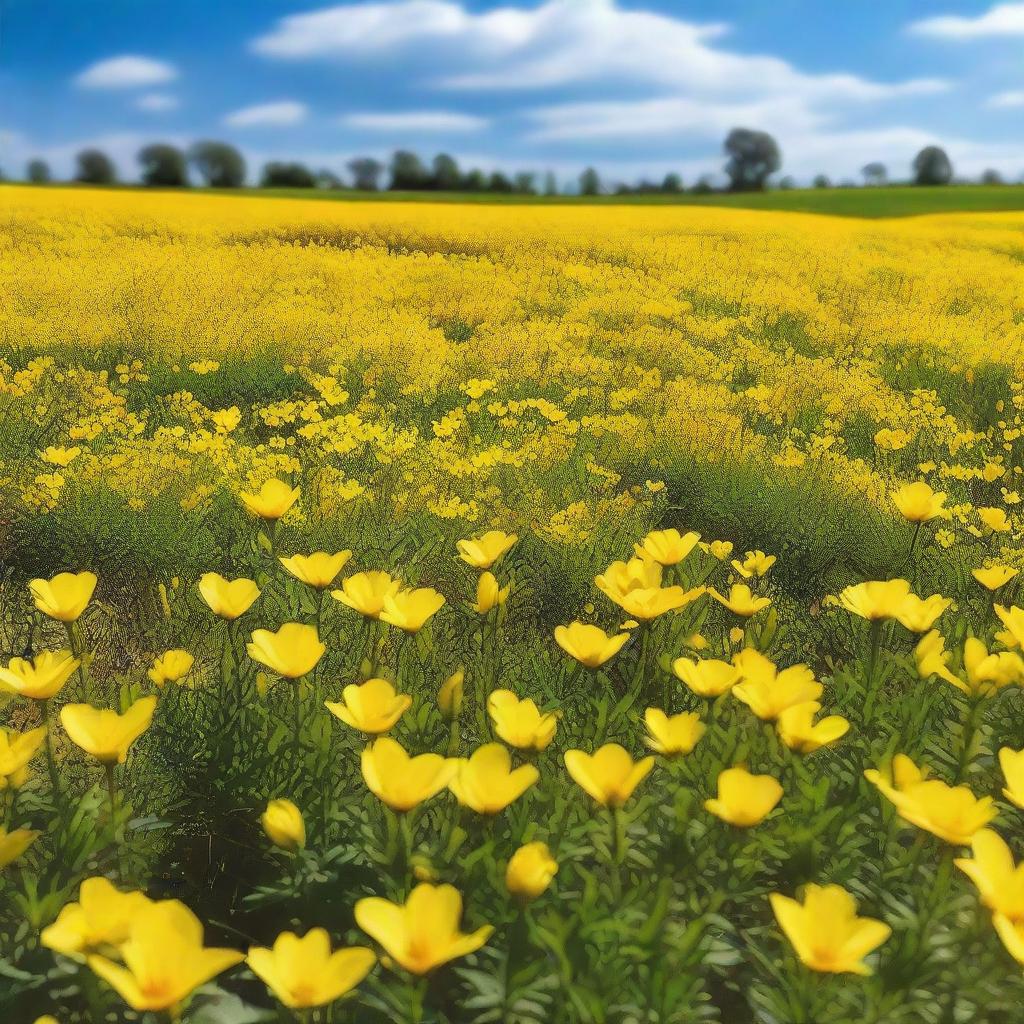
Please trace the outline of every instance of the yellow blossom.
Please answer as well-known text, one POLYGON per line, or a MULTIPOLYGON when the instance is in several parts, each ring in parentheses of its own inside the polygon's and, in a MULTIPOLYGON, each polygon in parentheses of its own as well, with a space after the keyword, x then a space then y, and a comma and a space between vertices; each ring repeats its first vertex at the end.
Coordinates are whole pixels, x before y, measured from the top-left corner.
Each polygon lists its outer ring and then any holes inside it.
POLYGON ((557 717, 554 713, 542 714, 532 699, 527 698, 520 700, 513 692, 506 689, 499 689, 490 694, 487 701, 487 708, 497 736, 511 746, 521 749, 544 750, 551 742, 557 729, 557 717))
POLYGON ((385 596, 384 605, 379 615, 379 619, 410 633, 418 632, 425 624, 445 603, 445 597, 432 588, 417 588, 400 591, 393 595, 385 596))
POLYGON ((646 777, 654 766, 654 758, 650 756, 635 761, 623 747, 615 743, 607 743, 591 755, 577 749, 568 750, 564 756, 565 765, 572 779, 600 805, 615 808, 620 807, 627 801, 641 781, 646 777))
POLYGON ((91 599, 97 583, 97 576, 91 572, 76 573, 67 572, 58 574, 50 580, 34 579, 28 584, 37 610, 52 618, 67 623, 73 622, 78 619, 91 599))
POLYGON ((674 660, 672 666, 674 673, 688 688, 701 697, 712 699, 732 689, 741 679, 740 669, 728 662, 714 659, 694 660, 681 657, 674 660))
POLYGON ((383 735, 364 749, 361 759, 362 773, 367 786, 373 794, 395 811, 406 812, 445 789, 458 771, 458 764, 437 754, 429 753, 411 757, 398 742, 383 735))
POLYGON ((647 534, 640 543, 634 545, 636 556, 654 561, 663 566, 671 566, 682 562, 699 543, 701 535, 692 531, 682 535, 676 528, 654 531, 647 534))
POLYGON ((260 821, 267 836, 273 844, 289 852, 305 847, 306 839, 305 823, 301 812, 293 802, 285 798, 277 798, 269 801, 265 810, 261 816, 260 821))
POLYGON ((448 785, 460 804, 482 814, 495 814, 503 810, 538 780, 540 774, 535 766, 528 764, 512 769, 511 756, 505 747, 496 742, 480 746, 468 759, 457 759, 458 770, 448 785))
POLYGON ((32 661, 21 658, 12 658, 6 667, 0 666, 0 688, 32 699, 46 700, 58 693, 79 666, 79 660, 73 657, 69 650, 40 652, 32 661))
POLYGON ((266 481, 257 493, 242 492, 238 496, 248 511, 255 516, 270 521, 278 520, 292 507, 300 495, 300 487, 293 488, 280 479, 273 478, 266 481))
POLYGON ((261 591, 254 581, 244 577, 232 580, 227 579, 217 573, 207 572, 201 577, 198 586, 202 598, 214 613, 223 619, 230 620, 236 619, 246 612, 260 595, 261 591))
POLYGON ((673 756, 690 753, 707 729, 696 712, 685 712, 670 716, 660 709, 647 708, 644 720, 648 735, 645 740, 646 745, 656 752, 668 756, 673 756))
POLYGON ((717 797, 706 800, 704 804, 705 809, 729 824, 745 828, 757 825, 773 810, 781 799, 783 791, 777 780, 768 775, 754 775, 740 765, 722 771, 718 778, 717 797))
POLYGON ((338 574, 352 556, 352 551, 348 549, 334 553, 316 552, 309 555, 296 554, 289 557, 280 557, 281 564, 292 576, 311 587, 322 590, 331 585, 338 574))
POLYGON ((368 734, 385 733, 393 727, 412 703, 411 695, 397 694, 391 682, 381 678, 373 678, 361 684, 348 684, 343 691, 343 702, 326 702, 326 706, 333 715, 352 728, 368 734))
POLYGON ((61 709, 60 716, 61 722, 72 741, 87 753, 105 764, 124 764, 130 747, 150 726, 157 702, 155 695, 138 698, 123 714, 107 709, 99 709, 86 704, 67 704, 61 709))
POLYGON ((499 530, 490 530, 478 538, 458 541, 457 546, 461 559, 471 566, 482 570, 489 569, 511 549, 519 538, 514 534, 507 534, 499 530))
POLYGON ((401 588, 401 582, 385 571, 369 571, 357 573, 343 580, 341 589, 331 591, 331 596, 348 607, 369 618, 379 619, 387 599, 398 593, 401 588))
POLYGON ((519 847, 511 857, 506 868, 505 879, 506 887, 510 894, 524 901, 536 899, 546 890, 557 873, 558 865, 545 842, 535 841, 519 847))
POLYGON ((247 652, 253 660, 266 666, 285 678, 295 679, 307 674, 316 666, 325 652, 325 645, 320 641, 317 629, 313 626, 293 622, 284 624, 275 632, 262 629, 253 631, 251 641, 247 645, 247 652))
POLYGON ((162 688, 168 682, 180 682, 190 671, 194 663, 194 658, 189 652, 182 649, 173 649, 165 652, 154 660, 152 667, 147 672, 149 678, 157 687, 162 688))
POLYGON ((612 636, 597 626, 575 621, 567 626, 562 625, 555 627, 554 636, 557 643, 565 652, 585 666, 592 669, 600 667, 618 652, 630 638, 628 631, 612 636))

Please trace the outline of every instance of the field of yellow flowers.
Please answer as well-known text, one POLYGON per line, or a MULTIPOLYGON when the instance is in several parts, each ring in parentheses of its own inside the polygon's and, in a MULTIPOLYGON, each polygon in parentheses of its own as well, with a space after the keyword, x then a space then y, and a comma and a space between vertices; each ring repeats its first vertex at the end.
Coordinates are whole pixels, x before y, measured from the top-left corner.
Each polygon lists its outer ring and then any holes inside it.
POLYGON ((956 215, 873 222, 724 209, 348 203, 0 187, 0 1021, 368 1024, 1018 1024, 1024 997, 1024 576, 1024 251, 1022 214, 956 215))

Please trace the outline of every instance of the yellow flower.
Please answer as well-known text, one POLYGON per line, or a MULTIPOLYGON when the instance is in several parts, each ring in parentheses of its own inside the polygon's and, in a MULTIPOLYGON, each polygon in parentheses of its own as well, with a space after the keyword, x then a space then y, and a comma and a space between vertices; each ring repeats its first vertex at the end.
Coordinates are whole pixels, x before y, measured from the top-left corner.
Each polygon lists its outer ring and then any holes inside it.
POLYGON ((173 1007, 216 975, 240 962, 244 956, 235 950, 203 947, 203 925, 190 910, 176 899, 147 904, 134 917, 128 939, 120 947, 121 964, 96 954, 88 956, 88 966, 115 989, 129 1006, 138 1011, 161 1011, 173 1007))
POLYGON ((314 626, 292 622, 283 624, 275 633, 264 629, 253 630, 251 642, 247 644, 247 652, 253 660, 266 666, 286 678, 298 678, 310 672, 319 662, 326 650, 314 626))
POLYGON ((465 674, 464 669, 460 668, 454 673, 448 677, 439 689, 437 697, 437 703, 443 717, 450 721, 458 717, 461 711, 464 698, 464 686, 465 674))
POLYGON ((40 652, 31 662, 22 658, 11 658, 6 668, 0 666, 0 688, 33 699, 45 700, 55 696, 79 666, 79 660, 73 657, 69 650, 40 652))
POLYGON ((750 617, 772 604, 768 597, 755 597, 748 585, 736 583, 732 586, 728 597, 724 596, 712 587, 707 590, 710 596, 736 615, 743 617, 750 617))
POLYGON ((476 601, 471 606, 475 612, 482 615, 486 614, 496 607, 504 604, 510 591, 510 586, 501 588, 495 576, 490 571, 484 571, 478 578, 476 590, 476 601))
POLYGON ((245 961, 255 974, 262 979, 278 1000, 288 1008, 297 1009, 321 1006, 333 1002, 350 991, 364 979, 376 962, 376 956, 370 949, 363 947, 342 948, 332 953, 329 935, 323 928, 313 928, 302 937, 290 932, 283 932, 276 938, 273 948, 251 947, 245 961))
POLYGON ((385 736, 379 738, 364 749, 361 758, 362 773, 367 786, 374 795, 395 811, 406 812, 445 789, 458 771, 458 764, 437 754, 427 753, 411 757, 397 741, 385 736))
POLYGON ((649 620, 671 611, 680 609, 701 597, 708 590, 702 585, 686 591, 679 585, 666 588, 635 589, 624 595, 619 603, 624 610, 636 619, 649 620))
POLYGON ((1016 866, 1010 849, 998 833, 989 829, 981 829, 971 839, 972 858, 956 858, 954 864, 967 875, 975 885, 985 906, 1015 922, 1024 921, 1024 864, 1016 866))
POLYGON ((40 833, 35 830, 21 828, 9 831, 0 825, 0 869, 4 868, 17 858, 33 843, 40 833))
POLYGON ((498 743, 489 743, 480 747, 467 759, 457 759, 458 771, 449 783, 449 788, 461 804, 481 814, 493 815, 503 810, 525 792, 540 777, 536 766, 528 764, 512 769, 511 756, 506 748, 498 743))
POLYGON ((633 544, 637 557, 653 560, 663 566, 670 566, 682 562, 700 541, 700 534, 692 531, 683 535, 675 528, 649 532, 639 544, 633 544))
POLYGON ((743 561, 733 560, 731 564, 735 571, 744 578, 761 577, 765 576, 778 559, 773 555, 767 555, 761 550, 747 551, 743 561))
POLYGON ((753 648, 747 648, 734 656, 734 661, 741 674, 741 682, 732 688, 733 695, 747 705, 759 718, 769 721, 776 720, 787 709, 800 704, 816 701, 821 695, 823 686, 815 680, 812 670, 806 665, 798 664, 785 669, 780 672, 772 662, 753 648))
POLYGON ((990 653, 982 641, 973 637, 968 637, 964 646, 964 669, 967 676, 967 687, 960 683, 960 688, 971 694, 991 696, 1007 685, 1020 684, 1024 677, 1024 660, 1019 653, 1011 651, 990 653))
POLYGON ((880 920, 857 917, 855 900, 844 888, 833 884, 822 886, 810 884, 805 889, 803 903, 777 893, 770 894, 769 899, 779 925, 804 965, 818 972, 869 975, 872 971, 862 960, 887 940, 891 934, 891 928, 880 920))
POLYGON ((597 588, 613 601, 621 606, 626 595, 633 590, 651 590, 660 588, 662 577, 662 566, 652 559, 635 557, 626 562, 614 560, 603 573, 594 578, 597 588))
POLYGON ((902 611, 906 598, 910 593, 910 584, 906 580, 897 579, 889 581, 869 581, 845 588, 838 596, 840 606, 852 613, 870 621, 878 621, 896 618, 902 611))
POLYGON ((737 667, 725 661, 710 659, 698 661, 680 657, 674 660, 672 666, 675 675, 695 694, 709 699, 717 697, 733 688, 742 676, 737 667))
POLYGON ((284 850, 293 851, 304 848, 306 840, 305 825, 301 811, 294 803, 286 798, 277 798, 269 801, 267 806, 260 819, 264 832, 273 844, 284 850))
POLYGON ((924 599, 920 598, 913 594, 908 594, 905 598, 897 616, 901 624, 911 632, 924 633, 931 629, 939 617, 945 612, 952 602, 948 599, 936 594, 924 599))
POLYGON ((1020 964, 1024 965, 1024 921, 1014 921, 1000 913, 994 913, 993 918, 993 924, 1006 949, 1020 964))
POLYGON ((398 592, 392 596, 387 596, 384 601, 384 607, 379 616, 380 620, 395 626, 409 633, 417 632, 445 603, 445 597, 432 588, 416 588, 398 592))
POLYGON ((53 446, 49 446, 41 452, 41 456, 42 460, 59 467, 67 467, 81 452, 81 448, 77 446, 68 448, 53 446))
POLYGON ((731 555, 735 546, 729 541, 718 540, 701 544, 702 549, 720 561, 726 561, 731 555))
POLYGON ((4 789, 13 778, 19 775, 44 742, 46 735, 46 727, 42 726, 23 733, 0 728, 0 790, 4 789))
POLYGON ((841 738, 849 730, 849 723, 844 717, 836 715, 826 717, 814 724, 813 717, 822 708, 818 701, 810 701, 791 706, 780 713, 777 719, 777 730, 781 740, 789 749, 802 753, 810 753, 841 738))
POLYGON ((597 802, 604 806, 615 808, 620 807, 628 800, 639 783, 647 776, 654 766, 653 755, 635 761, 623 747, 615 743, 607 743, 591 755, 577 749, 567 750, 564 756, 565 765, 572 779, 597 802))
POLYGON ((727 823, 744 828, 757 825, 777 806, 783 794, 783 789, 776 779, 768 775, 753 775, 741 766, 726 769, 719 774, 717 786, 717 798, 706 799, 704 808, 727 823))
POLYGON ((75 574, 67 572, 58 574, 49 581, 42 579, 33 579, 29 584, 35 606, 38 610, 51 618, 67 623, 77 620, 91 599, 97 583, 96 575, 87 571, 75 574))
POLYGON ((535 899, 547 889, 558 870, 558 866, 545 842, 535 841, 526 844, 517 849, 508 862, 505 877, 506 887, 510 894, 524 901, 535 899))
POLYGON ((976 833, 996 817, 998 812, 991 797, 977 798, 966 785, 950 786, 938 779, 926 779, 923 772, 905 755, 900 754, 893 758, 891 783, 876 769, 867 769, 864 774, 893 804, 903 819, 954 845, 968 845, 976 833))
POLYGON ((555 640, 565 652, 585 666, 592 669, 600 667, 618 652, 630 638, 630 634, 625 632, 612 636, 597 626, 575 621, 567 626, 561 625, 556 627, 554 631, 555 640))
POLYGON ((56 1018, 48 1014, 40 1017, 35 1020, 34 1024, 61 1024, 56 1018))
POLYGON ((670 716, 660 709, 648 708, 645 713, 645 723, 648 734, 645 742, 648 747, 656 752, 667 756, 671 756, 690 753, 707 729, 696 712, 681 713, 670 716))
POLYGON ((99 709, 86 704, 67 704, 61 709, 60 718, 65 730, 72 741, 88 754, 105 764, 124 764, 129 747, 149 728, 157 702, 156 696, 147 696, 136 700, 123 715, 109 709, 99 709))
POLYGON ((413 699, 407 694, 398 695, 390 682, 381 678, 373 678, 361 684, 348 684, 343 691, 343 702, 326 702, 326 707, 338 718, 352 728, 368 734, 384 733, 391 729, 411 705, 413 699))
POLYGON ((976 509, 979 517, 985 526, 993 533, 1004 533, 1011 531, 1011 525, 1004 509, 996 507, 982 507, 976 509))
POLYGON ((240 493, 239 498, 250 513, 260 518, 271 521, 280 519, 292 506, 300 495, 300 488, 291 488, 286 482, 273 478, 266 481, 257 493, 240 493))
POLYGON ((1016 751, 1009 747, 1004 747, 999 750, 999 761, 1006 785, 1002 792, 1007 799, 1019 808, 1024 809, 1024 750, 1016 751))
POLYGON ((514 534, 507 534, 498 530, 492 530, 475 539, 459 540, 457 544, 461 559, 472 567, 483 570, 489 569, 511 549, 519 538, 514 534))
POLYGON ((336 553, 316 552, 309 555, 296 554, 289 557, 280 557, 281 564, 292 576, 311 587, 322 590, 331 585, 338 574, 352 556, 351 550, 344 550, 336 553))
POLYGON ((367 617, 376 619, 380 617, 387 599, 397 594, 401 587, 401 582, 385 571, 370 571, 357 573, 343 580, 341 589, 331 591, 331 597, 367 617))
POLYGON ((949 655, 945 650, 944 637, 936 630, 932 630, 919 641, 915 648, 915 659, 919 675, 924 679, 935 675, 954 686, 966 692, 970 691, 966 684, 951 672, 948 667, 949 655))
POLYGON ((413 889, 403 906, 375 896, 364 898, 356 903, 354 911, 357 925, 378 942, 399 965, 413 974, 424 975, 443 964, 474 952, 485 944, 494 927, 486 925, 469 934, 460 932, 462 900, 457 890, 449 884, 437 886, 422 882, 413 889))
POLYGON ((551 742, 557 729, 557 716, 553 713, 541 714, 532 698, 520 700, 511 690, 499 689, 489 695, 487 703, 488 712, 498 737, 511 746, 521 749, 544 750, 551 742))
POLYGON ((997 615, 1003 623, 1010 638, 1014 641, 1016 646, 1024 646, 1024 610, 1016 606, 1006 607, 999 605, 994 605, 994 609, 997 615))
POLYGON ((261 591, 253 580, 244 577, 229 581, 218 573, 208 572, 201 577, 198 586, 202 598, 215 614, 227 620, 234 620, 246 612, 260 595, 261 591))
POLYGON ((152 667, 148 671, 148 676, 153 683, 161 689, 168 682, 179 682, 188 674, 194 663, 194 658, 189 652, 182 649, 173 649, 167 651, 154 660, 152 667))
POLYGON ((935 492, 925 481, 919 481, 901 487, 892 493, 891 497, 898 510, 905 519, 913 523, 923 523, 943 514, 946 494, 942 492, 935 492))
POLYGON ((65 904, 53 924, 41 930, 40 941, 44 946, 71 958, 84 960, 86 954, 105 946, 117 947, 128 939, 132 922, 141 909, 151 902, 142 892, 120 892, 106 877, 99 876, 85 879, 80 886, 78 902, 65 904))
POLYGON ((1001 565, 993 565, 988 567, 973 570, 972 574, 979 583, 990 591, 995 591, 1003 586, 1019 574, 1019 569, 1001 565))

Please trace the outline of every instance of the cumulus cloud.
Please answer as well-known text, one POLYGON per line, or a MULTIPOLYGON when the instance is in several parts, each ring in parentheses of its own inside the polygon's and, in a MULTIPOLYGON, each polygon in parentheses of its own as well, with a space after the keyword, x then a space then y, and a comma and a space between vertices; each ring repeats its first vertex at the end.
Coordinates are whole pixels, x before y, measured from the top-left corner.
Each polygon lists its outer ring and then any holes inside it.
POLYGON ((232 127, 288 126, 300 123, 306 119, 308 112, 306 105, 300 102, 289 100, 284 100, 246 107, 230 113, 223 118, 223 124, 232 127))
POLYGON ((137 109, 148 112, 166 112, 177 109, 180 105, 178 98, 174 95, 163 93, 146 93, 136 98, 134 105, 137 109))
POLYGON ((457 112, 437 110, 432 111, 384 112, 378 113, 370 112, 352 113, 341 118, 341 123, 348 127, 372 131, 420 133, 444 133, 477 131, 487 126, 490 122, 484 118, 457 112))
POLYGON ((990 37, 1024 36, 1024 3, 999 3, 976 17, 948 15, 930 17, 911 23, 909 31, 918 35, 957 41, 969 40, 990 37))
POLYGON ((172 64, 149 57, 136 55, 123 55, 100 61, 89 66, 75 77, 74 82, 79 88, 96 89, 127 89, 164 84, 178 78, 178 69, 172 64))

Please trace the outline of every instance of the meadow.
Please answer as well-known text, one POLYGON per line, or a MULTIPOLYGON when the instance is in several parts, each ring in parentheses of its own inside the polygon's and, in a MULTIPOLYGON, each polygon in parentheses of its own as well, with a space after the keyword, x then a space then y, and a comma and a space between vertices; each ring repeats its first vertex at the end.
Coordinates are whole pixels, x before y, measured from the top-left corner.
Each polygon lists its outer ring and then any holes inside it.
POLYGON ((1016 1022, 1024 992, 1024 747, 1021 481, 1024 451, 1024 213, 985 211, 878 220, 697 206, 387 203, 0 187, 0 553, 0 1010, 11 1022, 327 1022, 758 1024, 1016 1022))

